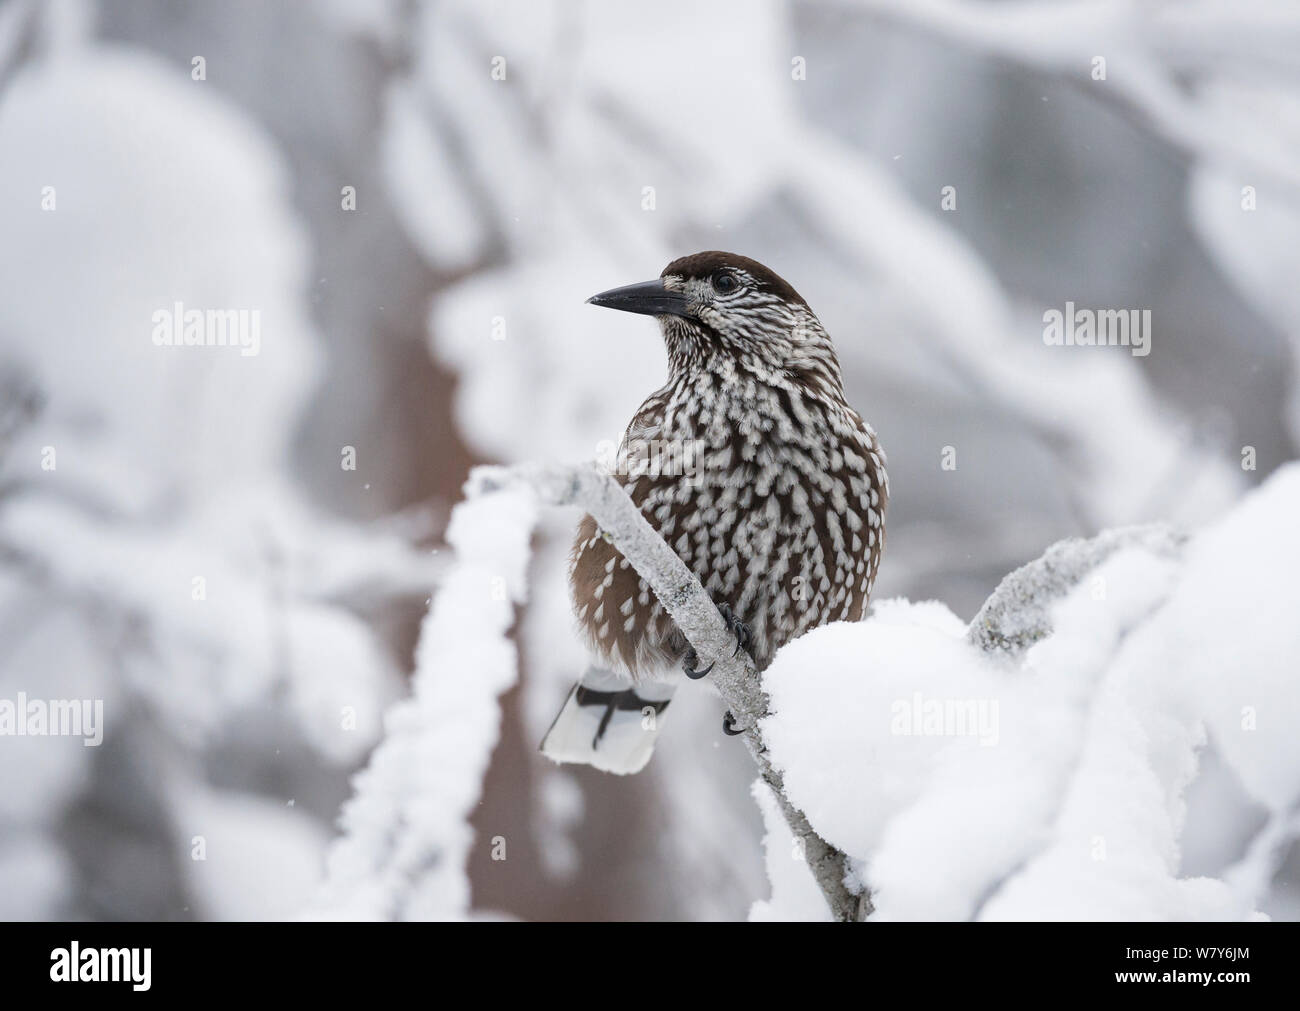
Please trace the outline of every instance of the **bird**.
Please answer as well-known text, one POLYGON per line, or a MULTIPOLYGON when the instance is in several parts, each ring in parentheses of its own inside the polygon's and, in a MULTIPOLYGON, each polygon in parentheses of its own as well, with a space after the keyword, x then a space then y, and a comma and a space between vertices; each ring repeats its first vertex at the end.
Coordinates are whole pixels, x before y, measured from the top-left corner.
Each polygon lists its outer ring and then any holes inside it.
MULTIPOLYGON (((625 430, 614 475, 642 514, 700 581, 761 676, 783 644, 822 624, 864 619, 883 550, 889 490, 885 454, 874 430, 845 399, 841 369, 830 336, 804 298, 771 268, 742 255, 712 249, 675 259, 656 280, 613 288, 586 300, 595 306, 657 317, 669 364, 667 382, 644 401, 625 430)), ((541 744, 542 753, 557 762, 583 763, 611 773, 634 774, 648 763, 668 705, 684 677, 696 680, 708 673, 647 584, 589 514, 581 520, 569 560, 569 584, 576 621, 593 663, 573 688, 541 744)))

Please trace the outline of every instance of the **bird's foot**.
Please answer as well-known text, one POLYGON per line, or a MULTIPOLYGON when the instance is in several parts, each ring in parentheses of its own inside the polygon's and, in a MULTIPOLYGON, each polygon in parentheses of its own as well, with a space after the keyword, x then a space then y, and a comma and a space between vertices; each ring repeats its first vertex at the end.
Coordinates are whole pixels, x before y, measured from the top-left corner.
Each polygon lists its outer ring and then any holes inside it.
POLYGON ((744 733, 744 729, 736 726, 732 713, 728 710, 724 715, 723 724, 723 730, 726 735, 731 736, 737 736, 744 733))
POLYGON ((736 657, 742 648, 748 652, 752 642, 752 633, 749 625, 739 619, 735 614, 729 604, 724 601, 717 604, 718 609, 724 620, 728 629, 736 636, 736 646, 731 656, 736 657))
POLYGON ((703 678, 712 670, 714 663, 710 663, 709 666, 701 670, 697 668, 699 664, 699 659, 694 647, 688 647, 683 662, 683 671, 686 676, 694 681, 703 678))

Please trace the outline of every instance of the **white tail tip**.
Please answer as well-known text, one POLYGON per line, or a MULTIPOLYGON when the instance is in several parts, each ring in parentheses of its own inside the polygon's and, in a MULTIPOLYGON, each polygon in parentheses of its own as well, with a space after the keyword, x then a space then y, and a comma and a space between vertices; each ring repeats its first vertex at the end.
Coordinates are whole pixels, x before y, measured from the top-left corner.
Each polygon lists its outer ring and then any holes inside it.
POLYGON ((633 774, 644 768, 651 756, 667 702, 642 699, 631 688, 620 691, 595 691, 578 683, 570 693, 541 745, 542 753, 556 762, 585 764, 614 774, 633 774))

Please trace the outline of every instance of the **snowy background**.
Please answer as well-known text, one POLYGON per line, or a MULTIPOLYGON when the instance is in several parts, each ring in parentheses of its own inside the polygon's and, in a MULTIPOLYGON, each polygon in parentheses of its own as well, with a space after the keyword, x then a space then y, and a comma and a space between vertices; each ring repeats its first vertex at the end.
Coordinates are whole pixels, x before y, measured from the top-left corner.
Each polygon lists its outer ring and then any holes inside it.
POLYGON ((282 918, 300 916, 738 919, 824 915, 742 748, 720 734, 720 705, 702 689, 682 692, 647 772, 630 780, 544 763, 535 747, 582 662, 563 586, 563 560, 577 517, 503 495, 451 511, 474 462, 591 460, 665 375, 665 355, 651 323, 583 305, 593 291, 654 276, 678 254, 727 248, 765 261, 799 288, 837 341, 849 395, 887 448, 893 494, 873 620, 809 634, 777 658, 768 738, 794 799, 874 889, 880 918, 1300 918, 1300 591, 1300 474, 1293 465, 1300 434, 1300 11, 1283 0, 980 2, 968 0, 634 3, 535 2, 0 0, 0 696, 104 699, 106 740, 0 737, 0 918, 282 918), (1140 545, 1117 552, 1051 608, 1053 635, 1018 657, 991 659, 964 643, 964 629, 1002 577, 1066 538, 1159 520, 1191 535, 1169 551, 1140 545), (174 303, 261 310, 262 353, 153 346, 151 313, 174 303), (1044 346, 1042 314, 1069 302, 1099 309, 1150 308, 1153 352, 1044 346), (916 695, 998 702, 998 739, 899 735, 890 711, 916 695), (409 830, 397 846, 384 828, 396 809, 409 830))

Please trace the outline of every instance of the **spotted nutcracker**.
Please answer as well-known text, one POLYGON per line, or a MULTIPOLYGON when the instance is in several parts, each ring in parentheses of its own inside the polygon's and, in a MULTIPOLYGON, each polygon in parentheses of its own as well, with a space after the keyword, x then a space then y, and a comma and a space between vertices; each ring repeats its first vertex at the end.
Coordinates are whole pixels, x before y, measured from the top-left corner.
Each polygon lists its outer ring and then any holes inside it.
MULTIPOLYGON (((864 618, 882 551, 888 487, 884 455, 873 430, 845 400, 839 365, 831 340, 817 317, 790 284, 757 261, 735 254, 709 250, 675 260, 653 281, 608 290, 587 300, 592 304, 657 317, 668 350, 668 382, 643 403, 625 432, 618 479, 650 523, 700 579, 761 673, 781 646, 816 625, 864 618)), ((649 760, 665 709, 680 678, 707 674, 649 587, 588 515, 581 523, 572 553, 570 580, 576 617, 596 661, 571 692, 541 747, 555 761, 581 762, 615 773, 638 772, 649 760)))

